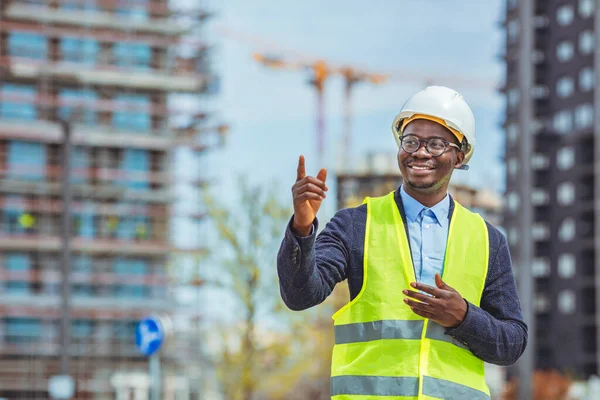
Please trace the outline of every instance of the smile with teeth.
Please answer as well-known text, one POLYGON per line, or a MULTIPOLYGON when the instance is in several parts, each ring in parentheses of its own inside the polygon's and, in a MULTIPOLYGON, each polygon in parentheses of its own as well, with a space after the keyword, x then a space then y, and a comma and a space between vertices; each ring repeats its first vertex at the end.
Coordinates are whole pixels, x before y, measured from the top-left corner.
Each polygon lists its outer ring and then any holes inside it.
POLYGON ((434 168, 426 166, 422 166, 408 165, 409 168, 416 170, 431 170, 434 168))

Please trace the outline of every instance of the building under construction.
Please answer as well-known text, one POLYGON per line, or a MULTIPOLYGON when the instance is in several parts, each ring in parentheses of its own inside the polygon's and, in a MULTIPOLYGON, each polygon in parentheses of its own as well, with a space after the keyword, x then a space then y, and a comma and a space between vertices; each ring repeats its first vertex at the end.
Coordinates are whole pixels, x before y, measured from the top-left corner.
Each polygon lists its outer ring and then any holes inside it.
POLYGON ((598 374, 600 334, 598 327, 600 307, 599 271, 600 243, 598 218, 600 199, 599 126, 598 121, 600 102, 597 87, 600 56, 598 49, 600 26, 595 0, 525 1, 508 0, 506 12, 506 77, 503 90, 506 96, 506 205, 504 219, 512 254, 519 272, 518 283, 530 328, 532 355, 525 370, 555 368, 578 380, 598 374))
MULTIPOLYGON (((172 96, 206 95, 213 91, 215 80, 207 62, 207 45, 186 36, 207 18, 206 10, 188 10, 183 21, 166 0, 1 0, 0 5, 0 211, 0 397, 11 399, 47 398, 48 378, 66 372, 76 379, 76 398, 130 398, 118 390, 133 382, 122 382, 125 375, 148 371, 147 359, 138 353, 133 339, 137 320, 151 313, 171 314, 176 309, 168 294, 166 266, 172 246, 170 228, 172 215, 173 149, 181 145, 194 145, 198 151, 206 148, 193 140, 201 113, 192 115, 172 107, 172 96), (68 372, 61 370, 61 321, 64 309, 60 298, 66 234, 70 229, 70 324, 68 372), (72 220, 70 226, 63 228, 65 159, 62 150, 72 142, 70 174, 72 220), (186 130, 175 125, 173 116, 184 116, 186 130)), ((190 352, 163 354, 164 391, 177 386, 169 377, 182 376, 183 363, 191 363, 190 352)))

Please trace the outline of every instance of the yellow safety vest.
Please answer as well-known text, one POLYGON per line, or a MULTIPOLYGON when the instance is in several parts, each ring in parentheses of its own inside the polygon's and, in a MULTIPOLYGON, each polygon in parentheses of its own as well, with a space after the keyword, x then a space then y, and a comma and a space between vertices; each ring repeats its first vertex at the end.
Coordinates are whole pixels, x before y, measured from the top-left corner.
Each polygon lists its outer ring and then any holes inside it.
MULTIPOLYGON (((466 345, 446 334, 443 326, 415 314, 404 302, 403 289, 410 289, 409 283, 416 281, 409 244, 404 225, 392 192, 386 196, 366 199, 367 213, 364 254, 364 275, 362 289, 354 299, 334 314, 335 343, 332 360, 331 395, 333 400, 400 400, 417 399, 478 400, 490 399, 490 393, 485 381, 484 362, 471 353, 466 345)), ((468 302, 479 306, 488 268, 489 247, 487 227, 483 219, 456 203, 450 223, 442 280, 458 291, 468 302)))

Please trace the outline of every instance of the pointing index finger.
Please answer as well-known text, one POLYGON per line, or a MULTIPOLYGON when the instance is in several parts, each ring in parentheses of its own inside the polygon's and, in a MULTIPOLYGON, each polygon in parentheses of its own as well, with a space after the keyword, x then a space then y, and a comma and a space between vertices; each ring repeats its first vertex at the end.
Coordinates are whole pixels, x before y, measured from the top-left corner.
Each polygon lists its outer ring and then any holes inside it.
POLYGON ((298 163, 297 172, 297 181, 301 180, 302 179, 306 176, 305 167, 305 160, 303 155, 300 155, 298 163))

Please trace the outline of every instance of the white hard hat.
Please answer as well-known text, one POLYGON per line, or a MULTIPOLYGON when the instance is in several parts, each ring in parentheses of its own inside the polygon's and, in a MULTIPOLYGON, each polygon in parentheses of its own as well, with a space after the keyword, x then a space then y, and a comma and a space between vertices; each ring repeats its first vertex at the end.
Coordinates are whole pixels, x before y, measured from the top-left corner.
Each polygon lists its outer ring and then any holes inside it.
POLYGON ((459 93, 449 88, 441 86, 430 86, 415 94, 406 101, 398 115, 395 118, 392 127, 392 131, 397 144, 400 148, 400 138, 405 120, 422 118, 434 120, 439 123, 447 127, 460 141, 462 136, 466 141, 467 147, 463 149, 465 156, 463 164, 467 170, 466 165, 471 158, 475 148, 475 120, 471 109, 459 93))

